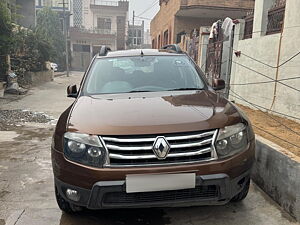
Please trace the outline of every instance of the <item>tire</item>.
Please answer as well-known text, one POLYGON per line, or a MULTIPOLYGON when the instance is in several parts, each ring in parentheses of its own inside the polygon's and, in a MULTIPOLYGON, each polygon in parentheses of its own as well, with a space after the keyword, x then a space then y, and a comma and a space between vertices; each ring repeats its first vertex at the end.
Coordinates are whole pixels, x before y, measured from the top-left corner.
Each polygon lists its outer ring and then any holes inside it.
POLYGON ((249 191, 250 185, 250 179, 249 179, 244 186, 244 187, 240 193, 235 196, 231 199, 231 202, 239 202, 243 200, 247 197, 249 191))
POLYGON ((66 201, 59 193, 56 187, 55 188, 55 194, 57 203, 60 209, 64 212, 68 214, 74 214, 78 212, 82 211, 82 207, 77 206, 66 201))

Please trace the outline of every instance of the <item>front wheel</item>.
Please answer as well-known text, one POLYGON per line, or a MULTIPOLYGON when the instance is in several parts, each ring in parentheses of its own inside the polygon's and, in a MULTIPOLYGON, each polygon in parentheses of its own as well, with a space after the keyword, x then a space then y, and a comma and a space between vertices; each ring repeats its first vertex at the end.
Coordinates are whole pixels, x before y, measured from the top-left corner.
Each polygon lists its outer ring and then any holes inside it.
POLYGON ((55 188, 55 194, 57 203, 60 209, 64 212, 68 214, 74 214, 78 212, 82 211, 82 207, 78 206, 75 205, 66 201, 59 193, 56 187, 55 188))
POLYGON ((235 196, 230 200, 233 202, 239 202, 243 200, 247 197, 250 187, 250 178, 246 183, 244 187, 240 193, 235 196))

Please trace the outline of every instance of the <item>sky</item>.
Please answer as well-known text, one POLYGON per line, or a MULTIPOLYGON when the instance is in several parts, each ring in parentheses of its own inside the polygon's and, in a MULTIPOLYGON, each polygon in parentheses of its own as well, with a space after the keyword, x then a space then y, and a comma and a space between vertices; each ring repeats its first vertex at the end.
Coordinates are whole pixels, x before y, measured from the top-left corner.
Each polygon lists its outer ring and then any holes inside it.
MULTIPOLYGON (((137 16, 147 9, 149 10, 140 16, 141 17, 149 18, 151 19, 155 16, 159 9, 159 0, 129 0, 129 6, 130 4, 129 13, 129 20, 132 24, 133 10, 135 11, 135 15, 137 16), (154 6, 150 9, 149 8, 152 6, 154 6)), ((150 24, 151 20, 146 20, 145 18, 145 30, 150 29, 150 24)), ((136 18, 135 20, 140 23, 144 19, 136 18)))

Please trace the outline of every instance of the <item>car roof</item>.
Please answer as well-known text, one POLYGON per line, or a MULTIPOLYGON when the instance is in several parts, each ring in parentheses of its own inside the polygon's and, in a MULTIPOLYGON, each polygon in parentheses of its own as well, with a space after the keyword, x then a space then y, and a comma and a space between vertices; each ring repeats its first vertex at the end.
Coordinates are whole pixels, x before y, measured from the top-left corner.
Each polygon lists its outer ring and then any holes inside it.
POLYGON ((109 51, 106 56, 99 56, 96 58, 106 58, 104 57, 110 58, 117 57, 136 56, 141 56, 142 53, 145 56, 172 56, 185 55, 182 53, 177 53, 173 51, 168 50, 156 49, 133 49, 131 50, 112 51, 109 51))

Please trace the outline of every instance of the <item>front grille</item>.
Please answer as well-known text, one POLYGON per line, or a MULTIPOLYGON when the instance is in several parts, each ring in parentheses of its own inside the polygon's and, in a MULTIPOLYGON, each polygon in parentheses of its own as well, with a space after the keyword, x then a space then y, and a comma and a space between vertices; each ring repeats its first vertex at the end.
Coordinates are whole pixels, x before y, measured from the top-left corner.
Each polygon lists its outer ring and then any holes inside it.
POLYGON ((109 161, 110 167, 135 166, 149 166, 173 164, 198 162, 206 160, 211 160, 215 158, 215 153, 213 149, 213 142, 218 130, 211 130, 209 131, 180 133, 174 134, 152 135, 119 136, 103 137, 104 143, 108 151, 109 161), (169 143, 170 146, 170 150, 166 158, 162 160, 157 158, 152 149, 155 141, 158 136, 164 136, 169 143))
POLYGON ((137 193, 115 192, 107 193, 104 195, 103 204, 133 204, 142 203, 157 202, 168 201, 168 202, 184 200, 208 200, 218 198, 219 194, 219 190, 218 186, 212 185, 206 186, 199 186, 193 189, 188 189, 172 191, 151 192, 137 193))

